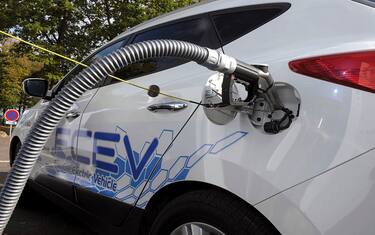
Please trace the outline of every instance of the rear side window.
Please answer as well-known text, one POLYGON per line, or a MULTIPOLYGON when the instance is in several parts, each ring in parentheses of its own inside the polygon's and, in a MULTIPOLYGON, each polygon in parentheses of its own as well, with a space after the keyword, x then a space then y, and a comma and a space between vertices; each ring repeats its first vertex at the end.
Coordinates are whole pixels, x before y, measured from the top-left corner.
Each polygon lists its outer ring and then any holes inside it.
POLYGON ((291 5, 287 3, 283 4, 272 4, 253 6, 247 9, 242 8, 232 9, 225 12, 213 14, 212 18, 220 38, 222 45, 225 45, 239 38, 256 29, 280 15, 287 10, 291 5))
MULTIPOLYGON (((133 41, 133 43, 157 39, 166 39, 181 40, 216 49, 220 47, 220 43, 217 37, 214 29, 208 17, 203 17, 203 18, 187 20, 149 30, 136 35, 133 41)), ((149 60, 144 62, 131 65, 116 73, 115 76, 126 79, 126 80, 137 77, 165 70, 189 62, 179 58, 158 58, 149 60)), ((117 80, 112 79, 111 84, 116 83, 117 80)))
POLYGON ((182 22, 152 30, 142 33, 136 36, 133 43, 140 42, 148 40, 161 39, 167 39, 182 40, 200 45, 201 46, 207 46, 214 47, 218 48, 220 46, 217 41, 213 28, 209 21, 205 18, 201 18, 182 22))

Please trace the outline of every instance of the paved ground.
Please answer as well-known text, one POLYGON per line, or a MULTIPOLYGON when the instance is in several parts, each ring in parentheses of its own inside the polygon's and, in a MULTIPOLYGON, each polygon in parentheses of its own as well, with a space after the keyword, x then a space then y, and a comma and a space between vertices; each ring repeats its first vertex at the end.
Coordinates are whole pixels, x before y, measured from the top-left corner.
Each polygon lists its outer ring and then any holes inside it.
MULTIPOLYGON (((83 226, 68 214, 64 213, 61 209, 52 204, 39 195, 37 195, 30 200, 26 200, 18 205, 12 217, 4 234, 9 235, 32 235, 36 234, 43 235, 63 235, 67 234, 74 235, 84 235, 95 234, 83 226)), ((9 143, 9 138, 0 138, 0 183, 3 183, 9 169, 8 147, 9 143)))
POLYGON ((8 152, 9 138, 6 138, 0 137, 0 172, 7 172, 9 169, 9 161, 8 152))

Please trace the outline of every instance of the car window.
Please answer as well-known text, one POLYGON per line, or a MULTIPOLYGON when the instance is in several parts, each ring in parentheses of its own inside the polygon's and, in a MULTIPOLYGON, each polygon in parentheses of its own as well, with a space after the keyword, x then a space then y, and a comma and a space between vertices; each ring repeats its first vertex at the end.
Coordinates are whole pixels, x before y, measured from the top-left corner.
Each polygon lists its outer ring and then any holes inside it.
MULTIPOLYGON (((122 40, 107 47, 90 56, 83 61, 84 64, 89 65, 90 65, 95 61, 105 56, 122 47, 127 42, 129 38, 127 37, 122 40)), ((84 68, 83 66, 77 65, 66 75, 62 81, 58 83, 57 87, 53 89, 53 93, 57 93, 63 87, 72 79, 81 72, 84 68)))
POLYGON ((233 41, 258 28, 264 24, 275 18, 281 14, 290 7, 288 3, 284 6, 280 4, 275 4, 264 7, 266 8, 258 7, 246 9, 236 9, 232 10, 222 13, 217 13, 212 16, 213 21, 220 37, 222 45, 225 45, 233 41))
POLYGON ((97 60, 106 56, 110 54, 116 50, 124 46, 126 39, 124 39, 100 51, 84 61, 87 61, 86 64, 90 65, 97 60))
MULTIPOLYGON (((142 42, 142 41, 158 39, 166 39, 181 40, 216 49, 220 47, 219 41, 209 19, 210 18, 201 18, 195 19, 187 20, 160 27, 143 32, 135 36, 133 43, 142 42)), ((165 70, 188 62, 187 60, 176 58, 159 58, 155 59, 151 59, 144 62, 131 65, 116 73, 114 75, 126 80, 165 70)), ((108 83, 112 84, 118 82, 117 80, 113 79, 108 83)))

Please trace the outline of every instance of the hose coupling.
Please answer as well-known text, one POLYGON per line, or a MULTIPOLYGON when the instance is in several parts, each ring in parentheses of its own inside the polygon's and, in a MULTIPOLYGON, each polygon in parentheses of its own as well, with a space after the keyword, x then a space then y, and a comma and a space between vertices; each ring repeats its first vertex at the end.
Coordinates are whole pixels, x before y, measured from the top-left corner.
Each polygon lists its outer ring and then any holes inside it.
POLYGON ((206 48, 208 52, 208 56, 206 60, 202 65, 211 70, 216 71, 227 74, 231 74, 235 71, 237 67, 237 63, 236 59, 230 56, 226 55, 219 51, 207 48, 206 48))

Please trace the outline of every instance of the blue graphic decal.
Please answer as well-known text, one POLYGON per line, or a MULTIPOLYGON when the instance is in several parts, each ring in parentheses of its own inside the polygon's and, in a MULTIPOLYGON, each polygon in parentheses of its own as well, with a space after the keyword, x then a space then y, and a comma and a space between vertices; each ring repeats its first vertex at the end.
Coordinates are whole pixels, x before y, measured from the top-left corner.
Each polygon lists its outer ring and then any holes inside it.
POLYGON ((124 138, 124 143, 128 158, 128 159, 132 173, 134 180, 138 179, 146 164, 156 149, 156 148, 158 144, 158 139, 154 138, 151 144, 148 148, 145 154, 139 163, 139 156, 137 152, 133 151, 130 142, 129 138, 126 134, 124 138), (138 161, 136 162, 135 155, 138 161), (135 165, 138 163, 138 166, 135 165))
MULTIPOLYGON (((77 161, 84 164, 89 165, 90 163, 90 158, 81 155, 75 154, 74 154, 72 150, 72 156, 74 156, 77 161)), ((80 130, 76 132, 77 137, 90 138, 92 137, 92 131, 84 130, 80 130)))
MULTIPOLYGON (((247 132, 237 131, 213 144, 204 144, 190 154, 178 157, 168 166, 163 165, 163 160, 161 160, 161 156, 166 149, 166 145, 169 145, 173 138, 173 132, 169 130, 164 130, 158 139, 159 145, 156 144, 156 139, 153 140, 154 144, 146 142, 143 149, 147 147, 146 153, 151 153, 151 155, 145 154, 142 159, 148 159, 144 161, 145 165, 142 169, 140 166, 140 154, 132 149, 131 148, 132 157, 129 158, 130 149, 126 151, 125 165, 125 173, 117 182, 119 183, 118 190, 114 197, 129 204, 134 204, 140 194, 139 203, 136 206, 143 208, 147 205, 148 199, 157 191, 168 184, 186 179, 191 169, 204 157, 208 155, 214 155, 222 151, 235 143, 242 138, 247 135, 247 132), (134 175, 131 164, 131 158, 134 158, 134 161, 137 165, 138 175, 134 175), (145 190, 140 195, 143 186, 147 183, 145 190), (122 181, 131 183, 121 184, 122 181)), ((120 130, 126 132, 120 128, 120 130)))
POLYGON ((99 146, 97 145, 98 140, 114 142, 119 142, 120 138, 120 135, 115 133, 109 133, 97 132, 94 134, 93 155, 93 164, 95 164, 97 168, 111 172, 116 173, 118 173, 118 169, 117 165, 111 164, 107 162, 99 160, 97 160, 97 154, 101 154, 101 155, 113 158, 115 155, 115 150, 111 148, 99 146))
POLYGON ((185 156, 179 156, 170 167, 163 169, 163 168, 151 178, 145 189, 140 196, 138 202, 136 206, 141 208, 145 208, 149 200, 152 195, 163 187, 171 183, 185 180, 187 178, 190 171, 202 158, 208 155, 215 155, 234 144, 248 134, 247 132, 237 131, 230 135, 219 140, 213 144, 204 144, 196 150, 189 155, 185 156))
POLYGON ((62 159, 66 159, 67 157, 64 152, 64 148, 68 146, 69 146, 68 138, 70 134, 70 129, 58 128, 56 130, 55 140, 55 144, 54 155, 59 158, 62 159))
POLYGON ((87 130, 80 130, 72 133, 73 137, 69 136, 72 132, 61 128, 57 130, 56 139, 56 157, 75 160, 73 166, 56 166, 46 169, 50 175, 56 175, 58 174, 72 181, 72 176, 76 176, 75 183, 92 191, 134 205, 138 198, 137 207, 144 208, 153 194, 164 186, 174 182, 186 180, 191 169, 195 166, 205 157, 213 156, 228 148, 248 134, 247 132, 237 131, 213 143, 205 143, 189 152, 168 160, 162 159, 162 155, 167 151, 174 137, 174 130, 163 130, 158 137, 145 141, 141 149, 134 149, 131 136, 124 130, 117 126, 115 133, 95 132, 87 130), (73 138, 83 138, 92 139, 93 149, 91 157, 78 155, 72 151, 72 156, 66 157, 62 150, 69 149, 70 142, 74 142, 73 138), (89 169, 90 165, 96 166, 94 173, 89 169))

